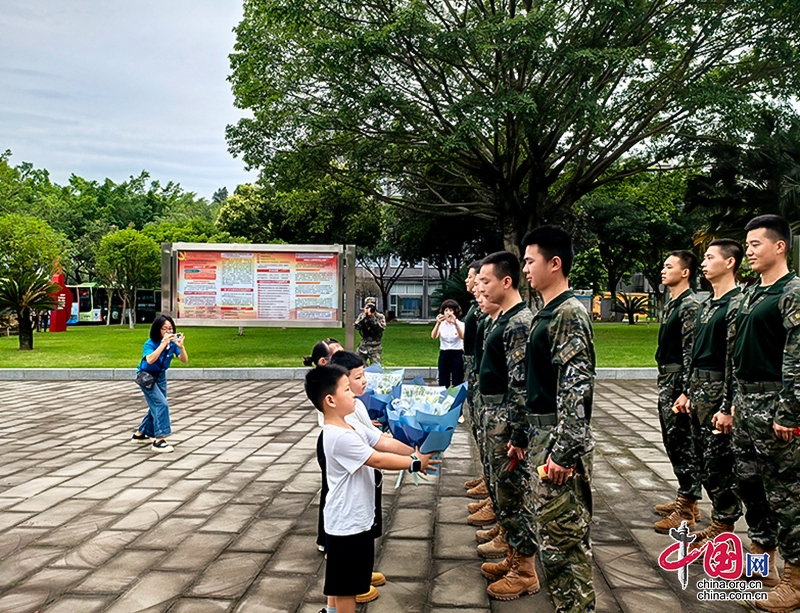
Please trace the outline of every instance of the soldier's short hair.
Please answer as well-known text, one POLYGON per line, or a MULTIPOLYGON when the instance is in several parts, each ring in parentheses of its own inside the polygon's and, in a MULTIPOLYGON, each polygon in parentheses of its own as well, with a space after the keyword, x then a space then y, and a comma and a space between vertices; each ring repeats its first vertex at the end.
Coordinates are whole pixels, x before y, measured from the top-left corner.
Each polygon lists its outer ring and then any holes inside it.
POLYGON ((729 258, 733 257, 735 261, 733 272, 736 273, 740 267, 744 254, 743 246, 736 240, 728 238, 721 238, 712 241, 709 245, 709 247, 718 247, 724 258, 729 258))
POLYGON ((482 260, 475 260, 469 264, 468 270, 471 270, 478 274, 480 270, 482 264, 482 260))
POLYGON ((785 254, 787 258, 789 250, 792 246, 792 233, 791 228, 787 221, 778 215, 766 214, 754 218, 746 224, 745 229, 748 232, 757 229, 765 229, 769 238, 775 242, 780 241, 784 241, 786 245, 785 254))
POLYGON ((332 365, 323 365, 309 370, 305 378, 304 388, 307 396, 312 403, 319 411, 323 411, 323 404, 326 396, 335 394, 338 385, 341 378, 349 376, 346 370, 340 366, 332 365))
POLYGON ((676 257, 679 261, 682 269, 688 269, 690 274, 688 279, 691 281, 695 278, 699 265, 698 257, 692 252, 688 250, 674 250, 669 253, 668 257, 676 257))
POLYGON ((512 288, 517 289, 519 285, 521 269, 519 259, 516 255, 507 251, 500 251, 489 255, 481 261, 481 266, 493 265, 493 273, 498 279, 502 279, 507 276, 511 278, 512 284, 512 288))
POLYGON ((571 235, 562 228, 554 225, 543 225, 527 233, 522 241, 522 248, 524 249, 528 246, 535 245, 548 261, 552 260, 555 256, 560 258, 562 266, 562 271, 565 277, 568 277, 574 260, 574 252, 573 243, 571 235))

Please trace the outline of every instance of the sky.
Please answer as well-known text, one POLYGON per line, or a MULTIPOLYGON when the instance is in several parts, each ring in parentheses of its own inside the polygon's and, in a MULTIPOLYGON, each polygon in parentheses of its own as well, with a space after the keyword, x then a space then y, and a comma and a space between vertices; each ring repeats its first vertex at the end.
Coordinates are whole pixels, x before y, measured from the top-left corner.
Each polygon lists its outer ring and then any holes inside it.
POLYGON ((227 77, 230 72, 228 57, 236 40, 232 30, 242 17, 241 0, 1 0, 0 5, 0 151, 12 150, 11 165, 30 162, 36 167, 49 170, 53 181, 64 186, 72 173, 90 180, 122 182, 144 170, 163 184, 172 181, 208 200, 222 186, 232 193, 237 185, 255 180, 255 172, 245 172, 243 160, 233 158, 227 150, 225 127, 247 113, 235 108, 227 77))

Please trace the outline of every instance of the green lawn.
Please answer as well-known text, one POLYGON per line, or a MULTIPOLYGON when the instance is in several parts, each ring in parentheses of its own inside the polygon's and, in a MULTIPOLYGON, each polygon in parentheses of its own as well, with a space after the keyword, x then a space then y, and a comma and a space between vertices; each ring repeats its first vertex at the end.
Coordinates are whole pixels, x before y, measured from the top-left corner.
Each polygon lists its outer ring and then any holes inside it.
MULTIPOLYGON (((0 337, 0 368, 49 368, 80 367, 87 368, 136 367, 142 346, 147 337, 149 326, 140 324, 133 332, 126 326, 70 327, 65 334, 38 333, 34 339, 34 352, 19 352, 17 337, 0 337)), ((301 367, 303 356, 309 354, 314 342, 329 335, 344 340, 343 329, 300 329, 246 328, 244 336, 238 337, 236 328, 180 328, 186 335, 186 345, 192 367, 301 367)), ((602 323, 595 326, 597 360, 600 367, 638 367, 655 365, 653 357, 657 341, 658 325, 641 323, 634 326, 602 323)), ((394 323, 389 325, 384 337, 384 360, 386 366, 436 366, 439 342, 429 339, 432 326, 394 323)), ((172 364, 180 368, 176 359, 172 364)))

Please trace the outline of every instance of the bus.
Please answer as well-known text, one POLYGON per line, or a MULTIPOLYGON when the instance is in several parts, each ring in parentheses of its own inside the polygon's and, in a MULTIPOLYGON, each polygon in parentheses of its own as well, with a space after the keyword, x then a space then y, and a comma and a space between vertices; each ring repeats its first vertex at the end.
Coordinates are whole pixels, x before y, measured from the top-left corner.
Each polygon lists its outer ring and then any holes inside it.
MULTIPOLYGON (((66 324, 70 325, 105 324, 109 318, 108 294, 110 290, 95 283, 86 283, 79 285, 68 285, 67 288, 73 299, 71 315, 66 324)), ((152 323, 160 309, 161 294, 160 290, 140 289, 137 293, 136 323, 152 323)), ((110 324, 122 324, 122 312, 123 302, 119 292, 114 291, 111 303, 110 324)))

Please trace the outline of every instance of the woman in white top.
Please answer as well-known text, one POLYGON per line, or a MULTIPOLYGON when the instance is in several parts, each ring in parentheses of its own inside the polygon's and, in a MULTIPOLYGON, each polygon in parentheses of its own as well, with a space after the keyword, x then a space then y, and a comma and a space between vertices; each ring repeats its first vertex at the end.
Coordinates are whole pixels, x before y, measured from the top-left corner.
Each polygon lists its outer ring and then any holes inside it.
POLYGON ((438 363, 438 382, 440 386, 450 387, 463 383, 464 377, 463 345, 464 323, 459 320, 461 308, 455 300, 449 299, 444 301, 440 307, 435 326, 431 334, 431 339, 440 339, 440 351, 438 363))

